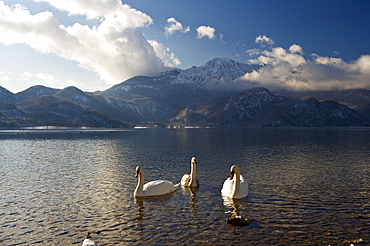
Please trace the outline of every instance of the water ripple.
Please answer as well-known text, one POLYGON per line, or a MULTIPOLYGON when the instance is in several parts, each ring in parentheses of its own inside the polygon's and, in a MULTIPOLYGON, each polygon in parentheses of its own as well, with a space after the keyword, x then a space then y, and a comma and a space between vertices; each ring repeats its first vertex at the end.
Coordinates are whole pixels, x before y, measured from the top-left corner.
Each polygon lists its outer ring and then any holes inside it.
POLYGON ((330 245, 349 245, 350 240, 364 239, 363 246, 370 243, 368 227, 370 220, 370 193, 368 189, 370 182, 370 145, 369 141, 370 131, 363 129, 244 129, 222 130, 210 129, 142 131, 116 131, 111 134, 103 131, 65 132, 48 132, 36 131, 26 135, 1 134, 0 144, 2 165, 0 180, 2 195, 0 202, 0 245, 80 245, 88 232, 99 245, 330 245), (133 192, 136 185, 134 171, 137 164, 146 168, 146 180, 165 179, 177 184, 183 174, 189 172, 191 156, 197 156, 198 161, 197 172, 201 185, 198 189, 180 189, 165 197, 134 199, 133 192), (233 164, 238 165, 250 184, 250 195, 247 199, 226 201, 220 196, 220 189, 233 164), (254 220, 248 227, 235 227, 227 225, 226 218, 234 211, 254 220))

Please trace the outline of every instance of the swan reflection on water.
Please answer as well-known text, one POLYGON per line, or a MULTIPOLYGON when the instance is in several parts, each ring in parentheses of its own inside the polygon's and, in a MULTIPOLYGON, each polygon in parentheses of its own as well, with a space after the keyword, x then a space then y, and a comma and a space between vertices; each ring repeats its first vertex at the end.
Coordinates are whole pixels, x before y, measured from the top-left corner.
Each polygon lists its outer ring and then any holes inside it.
POLYGON ((135 197, 135 202, 138 206, 138 210, 137 217, 136 217, 138 225, 141 225, 143 223, 144 211, 144 198, 142 197, 135 197))
POLYGON ((196 194, 198 190, 198 187, 186 187, 182 186, 181 188, 184 193, 188 193, 190 194, 190 198, 189 203, 191 204, 189 208, 193 216, 196 216, 198 212, 198 207, 197 203, 196 194))
POLYGON ((184 193, 189 193, 191 199, 195 199, 196 198, 197 190, 198 192, 198 187, 188 187, 182 186, 181 189, 183 192, 184 193))
POLYGON ((250 218, 245 218, 241 215, 240 214, 240 209, 244 208, 243 204, 247 204, 247 198, 241 199, 234 199, 226 196, 222 196, 224 206, 231 210, 230 210, 225 213, 229 213, 232 214, 228 217, 226 219, 227 224, 234 226, 247 226, 252 223, 255 220, 250 218))
POLYGON ((144 201, 154 205, 162 205, 162 204, 167 202, 174 196, 176 192, 173 192, 162 195, 155 196, 139 197, 134 197, 134 200, 138 207, 138 211, 136 219, 137 219, 138 223, 138 225, 141 225, 143 222, 144 214, 144 210, 145 206, 144 205, 144 201))

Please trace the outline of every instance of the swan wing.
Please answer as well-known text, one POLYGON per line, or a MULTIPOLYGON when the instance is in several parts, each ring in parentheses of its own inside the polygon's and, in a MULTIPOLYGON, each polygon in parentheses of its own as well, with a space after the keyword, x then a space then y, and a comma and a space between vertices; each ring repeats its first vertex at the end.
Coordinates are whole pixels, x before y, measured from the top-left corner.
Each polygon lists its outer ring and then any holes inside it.
POLYGON ((233 180, 229 178, 227 178, 224 182, 223 186, 221 190, 221 193, 223 196, 232 197, 232 189, 234 181, 235 180, 233 180))
POLYGON ((143 192, 145 196, 153 196, 166 194, 176 190, 176 186, 172 183, 166 180, 155 180, 157 181, 153 181, 146 183, 143 187, 143 192))
POLYGON ((249 194, 247 179, 246 181, 242 175, 240 175, 240 192, 242 197, 244 197, 248 196, 248 192, 249 194))
POLYGON ((247 182, 241 174, 240 176, 240 190, 236 194, 232 193, 234 192, 233 188, 235 180, 236 179, 233 179, 227 178, 224 183, 221 192, 222 196, 227 196, 227 197, 239 199, 248 196, 248 184, 247 182))
POLYGON ((190 174, 184 174, 180 182, 182 186, 189 186, 191 177, 190 174))

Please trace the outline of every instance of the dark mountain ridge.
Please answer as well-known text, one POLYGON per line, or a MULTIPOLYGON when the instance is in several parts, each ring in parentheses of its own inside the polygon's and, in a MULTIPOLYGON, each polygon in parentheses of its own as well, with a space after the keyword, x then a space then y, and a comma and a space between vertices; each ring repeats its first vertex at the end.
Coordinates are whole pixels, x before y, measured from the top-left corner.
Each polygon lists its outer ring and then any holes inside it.
POLYGON ((75 87, 67 87, 63 89, 55 89, 42 86, 34 86, 24 91, 14 94, 0 86, 0 127, 21 126, 51 125, 72 126, 111 127, 130 127, 137 124, 153 124, 147 122, 154 122, 161 125, 183 125, 229 127, 281 127, 370 126, 370 91, 365 89, 351 90, 321 91, 312 91, 300 92, 281 90, 272 92, 265 88, 258 87, 248 81, 235 87, 239 77, 248 72, 259 69, 260 65, 252 65, 240 63, 226 58, 215 58, 200 67, 195 67, 185 70, 175 69, 154 77, 138 76, 113 86, 106 90, 93 93, 83 91, 75 87), (227 87, 233 87, 233 90, 225 89, 227 87))
POLYGON ((330 100, 319 101, 312 97, 306 97, 297 99, 293 99, 273 94, 265 88, 255 88, 239 92, 230 97, 219 98, 221 100, 210 100, 204 103, 196 104, 191 104, 181 111, 178 116, 172 119, 173 123, 181 125, 196 125, 204 127, 208 126, 223 127, 328 127, 351 126, 361 126, 366 125, 365 120, 355 111, 346 106, 330 100))

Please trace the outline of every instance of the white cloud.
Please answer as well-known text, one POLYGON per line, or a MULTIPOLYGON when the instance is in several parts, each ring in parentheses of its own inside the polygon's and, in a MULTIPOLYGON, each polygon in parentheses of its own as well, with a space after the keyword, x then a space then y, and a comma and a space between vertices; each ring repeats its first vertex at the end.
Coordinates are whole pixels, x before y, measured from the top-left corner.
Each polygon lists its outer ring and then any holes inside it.
POLYGON ((163 46, 163 44, 156 42, 158 41, 153 40, 149 40, 150 45, 151 44, 155 51, 157 56, 164 62, 167 67, 175 67, 181 65, 181 64, 180 60, 176 57, 174 53, 170 51, 170 49, 163 46))
MULTIPOLYGON (((370 55, 362 55, 354 64, 354 66, 362 73, 368 75, 370 75, 370 55)), ((370 80, 370 77, 368 77, 368 80, 370 80)))
MULTIPOLYGON (((82 67, 99 75, 102 80, 111 85, 137 75, 154 75, 166 69, 164 62, 178 64, 178 59, 171 53, 158 56, 152 45, 137 28, 149 26, 153 20, 145 14, 115 0, 62 0, 33 0, 37 2, 46 2, 58 9, 66 12, 70 15, 81 15, 91 19, 95 19, 97 24, 92 27, 78 23, 68 26, 61 25, 52 12, 46 11, 32 15, 25 6, 17 4, 9 7, 0 0, 0 42, 7 45, 20 44, 25 44, 41 53, 54 54, 65 59, 75 61, 82 67), (162 57, 166 57, 166 61, 161 61, 162 57)), ((163 46, 163 52, 168 51, 163 46)))
POLYGON ((256 36, 255 43, 260 43, 263 47, 265 44, 266 42, 269 45, 273 45, 274 43, 274 41, 270 38, 268 38, 268 37, 264 35, 261 35, 257 37, 256 36))
MULTIPOLYGON (((58 78, 51 74, 41 73, 37 73, 25 72, 19 75, 21 76, 18 79, 21 83, 29 85, 27 87, 31 86, 36 82, 43 85, 54 88, 60 88, 60 85, 64 85, 61 87, 76 86, 80 86, 81 84, 73 80, 67 79, 62 79, 58 78)), ((13 81, 16 78, 12 78, 13 81)))
POLYGON ((11 74, 10 74, 6 72, 0 71, 0 80, 1 84, 3 84, 8 83, 11 79, 11 74))
POLYGON ((167 35, 172 35, 174 32, 179 31, 185 33, 190 31, 190 27, 189 26, 185 28, 185 26, 184 28, 180 22, 179 22, 174 18, 169 18, 167 21, 168 24, 164 27, 166 36, 167 35))
POLYGON ((249 49, 245 52, 247 53, 251 56, 258 55, 263 53, 263 50, 259 49, 255 49, 257 48, 253 49, 249 49))
POLYGON ((215 30, 216 32, 215 28, 213 28, 209 26, 201 26, 197 28, 197 34, 198 32, 197 38, 200 39, 204 37, 208 37, 209 39, 213 39, 217 38, 215 36, 215 30))
POLYGON ((302 47, 296 44, 293 44, 289 49, 290 53, 298 53, 303 55, 304 53, 302 48, 300 48, 302 47))
POLYGON ((62 79, 58 78, 53 75, 44 73, 38 73, 24 72, 20 74, 13 73, 9 72, 4 72, 0 71, 0 82, 1 86, 15 93, 19 92, 21 90, 18 88, 28 88, 36 84, 42 85, 53 88, 57 88, 61 89, 68 86, 76 86, 78 87, 83 85, 74 80, 68 79, 62 79))
POLYGON ((251 60, 252 62, 257 63, 269 64, 276 65, 282 63, 288 63, 292 66, 297 66, 306 62, 304 58, 301 55, 293 53, 284 49, 280 47, 275 47, 277 48, 273 48, 271 51, 265 50, 261 51, 255 50, 251 50, 250 49, 249 54, 263 54, 257 58, 259 59, 253 60, 251 60))
POLYGON ((152 24, 153 20, 147 15, 137 10, 132 8, 126 4, 122 4, 122 2, 117 0, 62 0, 64 1, 56 0, 32 0, 35 2, 44 2, 49 4, 57 9, 67 12, 70 15, 78 15, 85 16, 89 19, 97 19, 95 20, 104 19, 112 28, 112 24, 116 24, 117 29, 121 29, 142 27, 147 25, 152 24))
POLYGON ((364 55, 354 61, 346 62, 340 58, 322 57, 316 54, 312 54, 312 60, 308 60, 303 57, 303 49, 297 45, 293 45, 287 50, 281 47, 274 48, 270 51, 266 50, 249 50, 249 54, 259 56, 255 59, 251 59, 250 62, 255 63, 261 63, 266 64, 258 70, 244 75, 241 79, 249 81, 258 82, 263 86, 271 88, 282 87, 282 88, 298 90, 322 90, 343 89, 366 88, 370 88, 370 55, 364 55))
POLYGON ((227 43, 223 40, 224 36, 223 34, 219 34, 220 41, 224 44, 225 44, 227 43))

